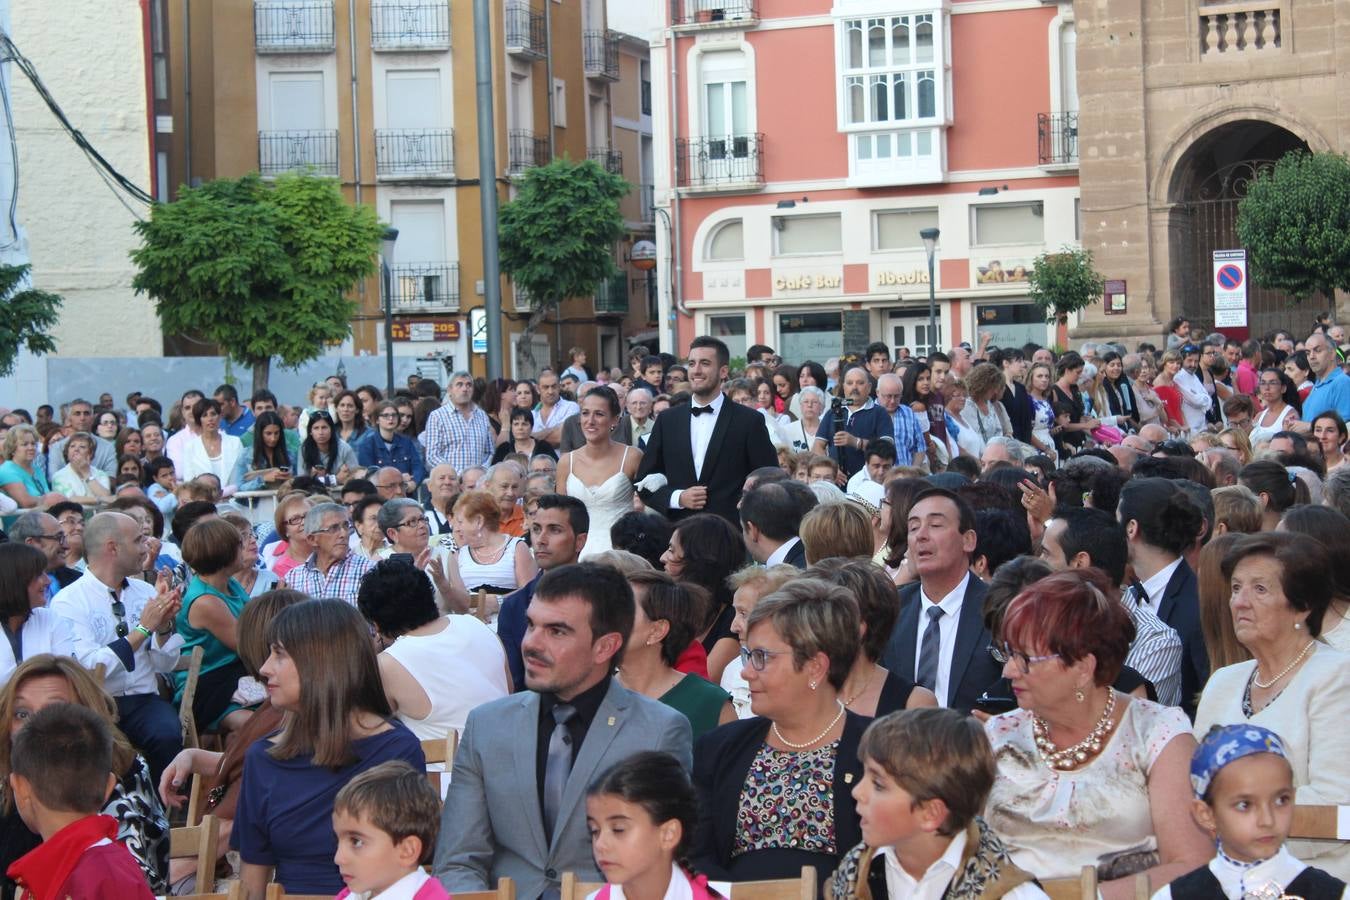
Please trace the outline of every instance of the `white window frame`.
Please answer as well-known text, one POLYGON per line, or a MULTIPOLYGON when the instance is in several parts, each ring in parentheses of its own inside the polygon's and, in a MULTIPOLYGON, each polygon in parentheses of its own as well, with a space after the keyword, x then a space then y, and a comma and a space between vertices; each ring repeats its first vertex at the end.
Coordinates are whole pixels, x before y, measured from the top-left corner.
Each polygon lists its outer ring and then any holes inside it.
POLYGON ((718 263, 723 263, 741 261, 745 260, 745 231, 743 218, 729 218, 710 227, 706 237, 703 242, 701 257, 705 262, 718 263), (717 237, 721 231, 732 226, 740 226, 742 234, 741 244, 742 242, 741 255, 734 257, 721 257, 715 258, 711 256, 710 252, 717 237))
POLYGON ((970 248, 983 248, 1013 246, 1022 247, 1042 246, 1046 243, 1045 232, 1045 204, 1043 200, 1033 200, 1007 203, 995 203, 971 204, 969 208, 970 248), (983 209, 1007 208, 1018 207, 1033 209, 1039 206, 1041 211, 1039 216, 1042 222, 1042 234, 1040 240, 1031 240, 1012 242, 988 243, 981 242, 977 226, 978 210, 983 209))
POLYGON ((746 85, 747 134, 758 133, 755 55, 753 46, 745 42, 719 42, 696 42, 687 54, 687 71, 695 74, 694 89, 686 92, 691 136, 704 139, 718 136, 706 134, 705 86, 709 74, 715 74, 717 81, 730 81, 735 79, 720 77, 724 72, 731 72, 730 68, 717 68, 710 71, 702 59, 705 54, 716 53, 739 52, 742 58, 744 81, 746 85))

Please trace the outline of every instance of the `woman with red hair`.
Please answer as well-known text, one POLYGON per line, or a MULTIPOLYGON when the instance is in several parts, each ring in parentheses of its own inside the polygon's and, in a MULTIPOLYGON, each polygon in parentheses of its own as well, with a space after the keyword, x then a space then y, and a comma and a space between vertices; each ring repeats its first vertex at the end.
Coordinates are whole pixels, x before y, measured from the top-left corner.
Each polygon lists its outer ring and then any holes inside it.
POLYGON ((1120 602, 1110 598, 1106 575, 1094 569, 1062 571, 1033 583, 1008 604, 992 654, 1002 663, 1020 708, 989 720, 986 725, 1000 774, 987 805, 987 821, 1004 839, 1015 863, 1042 878, 1073 877, 1087 864, 1097 868, 1105 899, 1133 897, 1132 875, 1145 871, 1154 890, 1212 857, 1212 845, 1190 816, 1189 762, 1196 744, 1183 711, 1119 693, 1112 688, 1135 634, 1131 618, 1120 602))

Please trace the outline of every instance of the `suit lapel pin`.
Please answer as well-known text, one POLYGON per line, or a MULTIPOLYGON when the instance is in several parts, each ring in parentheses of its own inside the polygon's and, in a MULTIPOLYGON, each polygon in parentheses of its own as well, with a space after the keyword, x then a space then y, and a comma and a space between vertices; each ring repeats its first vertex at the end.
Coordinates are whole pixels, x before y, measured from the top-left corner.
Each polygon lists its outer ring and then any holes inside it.
POLYGON ((613 727, 616 721, 615 717, 611 716, 607 720, 608 726, 613 727))

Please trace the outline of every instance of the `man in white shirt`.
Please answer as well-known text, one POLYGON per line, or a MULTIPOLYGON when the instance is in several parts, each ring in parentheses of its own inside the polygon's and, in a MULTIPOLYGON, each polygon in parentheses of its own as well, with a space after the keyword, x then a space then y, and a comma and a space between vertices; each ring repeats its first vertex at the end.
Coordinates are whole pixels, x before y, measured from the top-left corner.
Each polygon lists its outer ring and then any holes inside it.
POLYGON ((1211 398, 1197 372, 1199 364, 1200 352, 1198 345, 1188 344, 1181 348, 1183 362, 1182 367, 1174 377, 1174 384, 1180 393, 1183 416, 1188 432, 1194 434, 1206 429, 1207 424, 1206 415, 1211 405, 1211 398))
POLYGON ((541 399, 539 408, 534 411, 533 436, 537 439, 546 441, 557 447, 561 441, 563 423, 569 416, 579 413, 578 404, 561 396, 561 386, 558 376, 550 370, 546 370, 539 376, 538 385, 541 399))
POLYGON ((743 495, 740 510, 743 536, 750 555, 761 565, 768 566, 785 563, 801 568, 806 566, 805 552, 797 535, 802 514, 800 504, 782 484, 770 483, 757 486, 743 495))
POLYGON ((85 527, 86 574, 56 594, 50 608, 69 622, 74 633, 77 659, 87 668, 104 667, 104 688, 115 698, 121 729, 146 758, 156 784, 162 772, 182 748, 180 722, 173 706, 159 697, 156 674, 171 672, 178 663, 184 640, 172 630, 181 604, 181 588, 172 588, 169 576, 162 571, 154 587, 138 578, 147 552, 146 538, 137 520, 116 511, 95 515, 85 527))

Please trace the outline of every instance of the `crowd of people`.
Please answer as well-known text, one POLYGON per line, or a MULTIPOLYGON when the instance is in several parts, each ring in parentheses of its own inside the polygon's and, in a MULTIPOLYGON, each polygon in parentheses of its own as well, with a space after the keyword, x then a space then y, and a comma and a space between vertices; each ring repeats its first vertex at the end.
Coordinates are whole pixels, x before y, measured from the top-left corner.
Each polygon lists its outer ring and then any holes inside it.
POLYGON ((12 724, 0 744, 0 896, 147 896, 196 891, 195 866, 168 860, 167 833, 194 778, 223 827, 220 873, 260 900, 273 880, 290 892, 392 900, 490 889, 509 876, 521 898, 558 897, 564 872, 607 885, 594 896, 652 900, 715 897, 718 883, 795 877, 808 867, 828 898, 1043 896, 1042 884, 1094 867, 1102 897, 1134 897, 1141 874, 1157 896, 1339 896, 1350 873, 1346 843, 1290 838, 1295 804, 1350 805, 1350 624, 1350 467, 1346 467, 1350 348, 1330 321, 1298 340, 1284 331, 1245 341, 1192 337, 1183 319, 1169 324, 1162 345, 1000 348, 983 339, 922 357, 878 343, 835 359, 786 363, 762 344, 734 363, 721 340, 695 337, 682 359, 636 351, 626 371, 590 372, 584 351, 532 380, 412 379, 392 395, 332 377, 289 406, 267 391, 187 391, 168 407, 145 394, 3 411, 0 474, 0 708, 12 724), (457 741, 444 798, 430 788, 422 742, 457 741), (215 749, 183 745, 184 719, 215 749), (111 893, 80 893, 102 873, 111 893))

